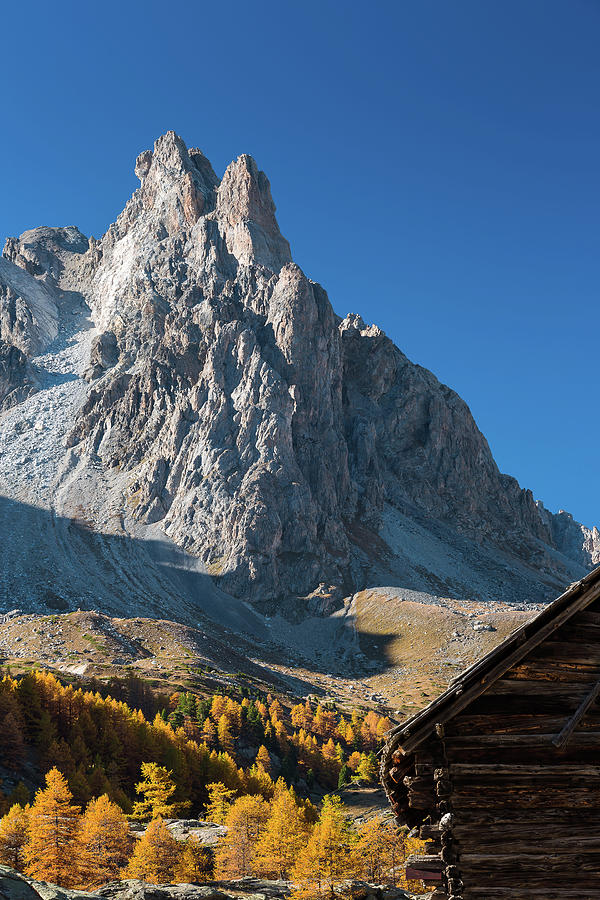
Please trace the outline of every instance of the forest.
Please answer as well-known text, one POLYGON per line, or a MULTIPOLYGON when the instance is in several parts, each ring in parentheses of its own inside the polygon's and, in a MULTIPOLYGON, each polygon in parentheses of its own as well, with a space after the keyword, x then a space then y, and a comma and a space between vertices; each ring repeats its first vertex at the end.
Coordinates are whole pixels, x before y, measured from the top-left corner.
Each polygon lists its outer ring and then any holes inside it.
POLYGON ((335 791, 354 781, 375 784, 378 778, 377 751, 391 720, 374 712, 344 714, 333 706, 308 700, 291 706, 270 694, 249 696, 249 691, 201 697, 189 692, 156 695, 139 679, 76 687, 43 670, 15 677, 6 672, 0 682, 0 751, 4 773, 36 772, 37 790, 23 779, 0 795, 0 862, 36 878, 68 887, 93 888, 115 878, 137 878, 153 883, 230 879, 250 874, 292 880, 299 896, 320 897, 351 878, 404 885, 402 861, 417 843, 381 817, 355 825, 335 791), (168 820, 183 816, 196 817, 226 826, 215 849, 192 839, 179 843, 169 831, 168 820), (137 840, 129 824, 135 820, 147 825, 137 840))

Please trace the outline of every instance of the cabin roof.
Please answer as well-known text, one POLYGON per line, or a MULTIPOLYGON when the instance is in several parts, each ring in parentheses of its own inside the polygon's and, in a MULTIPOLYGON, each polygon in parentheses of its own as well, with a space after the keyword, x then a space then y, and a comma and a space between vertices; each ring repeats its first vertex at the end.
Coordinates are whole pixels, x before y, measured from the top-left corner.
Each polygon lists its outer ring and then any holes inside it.
POLYGON ((493 650, 468 668, 452 681, 448 688, 426 707, 389 732, 381 764, 384 769, 389 763, 392 753, 409 754, 431 735, 438 726, 443 726, 484 692, 511 667, 519 662, 575 614, 581 611, 600 597, 600 566, 572 585, 529 622, 515 630, 493 650))

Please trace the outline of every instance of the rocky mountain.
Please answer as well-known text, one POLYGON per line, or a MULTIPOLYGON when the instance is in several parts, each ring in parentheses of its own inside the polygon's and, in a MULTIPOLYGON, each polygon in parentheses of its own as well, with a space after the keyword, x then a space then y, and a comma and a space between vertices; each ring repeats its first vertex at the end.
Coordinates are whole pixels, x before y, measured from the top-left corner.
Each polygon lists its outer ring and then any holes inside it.
POLYGON ((600 534, 577 523, 567 513, 551 514, 510 476, 501 474, 465 402, 428 371, 412 363, 376 325, 367 326, 358 314, 337 317, 323 288, 303 275, 278 227, 268 179, 250 156, 240 156, 219 180, 205 156, 170 131, 137 158, 136 173, 142 183, 100 241, 85 238, 76 228, 36 228, 6 242, 0 270, 0 449, 3 604, 31 609, 97 607, 122 614, 138 609, 194 620, 202 612, 252 630, 258 621, 246 601, 260 611, 298 620, 308 613, 330 613, 363 587, 394 586, 408 595, 517 601, 545 600, 600 561, 600 534))

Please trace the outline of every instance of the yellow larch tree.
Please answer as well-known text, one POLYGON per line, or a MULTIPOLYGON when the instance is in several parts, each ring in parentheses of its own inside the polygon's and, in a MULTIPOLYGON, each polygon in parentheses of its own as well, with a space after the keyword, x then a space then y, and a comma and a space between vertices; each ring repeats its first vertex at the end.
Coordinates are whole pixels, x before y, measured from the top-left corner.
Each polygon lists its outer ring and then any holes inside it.
POLYGON ((171 834, 161 817, 157 817, 150 822, 144 834, 135 845, 132 855, 127 866, 122 873, 123 878, 139 879, 152 884, 160 884, 173 882, 175 870, 179 862, 181 854, 181 847, 171 834))
POLYGON ((368 882, 380 884, 384 883, 396 885, 398 879, 399 867, 404 858, 404 841, 403 836, 395 826, 385 822, 379 817, 375 817, 357 825, 358 839, 355 849, 355 857, 357 866, 363 879, 368 882))
POLYGON ((231 698, 227 698, 225 709, 225 714, 228 720, 231 731, 237 734, 239 734, 242 728, 242 723, 241 706, 231 698))
POLYGON ((347 765, 349 769, 355 772, 359 766, 361 761, 361 753, 357 751, 352 752, 347 761, 347 765))
POLYGON ((255 795, 259 794, 267 800, 271 799, 274 793, 275 786, 271 777, 264 769, 261 765, 253 764, 245 775, 245 788, 247 793, 255 795))
POLYGON ((365 753, 361 754, 360 762, 355 771, 355 778, 361 780, 371 783, 377 782, 379 775, 379 768, 375 754, 371 751, 369 754, 365 753))
POLYGON ((390 822, 385 822, 381 817, 375 817, 357 825, 358 839, 353 851, 355 874, 367 882, 391 885, 418 893, 422 890, 422 882, 415 880, 406 880, 405 865, 407 856, 411 854, 421 854, 425 852, 425 843, 417 838, 410 838, 406 830, 402 830, 390 822))
POLYGON ((306 847, 299 857, 292 876, 293 880, 299 884, 298 896, 305 897, 309 896, 320 898, 334 895, 339 884, 353 876, 354 855, 353 851, 356 840, 356 836, 346 818, 340 798, 334 795, 328 795, 324 799, 319 818, 313 829, 306 847))
POLYGON ((256 762, 257 766, 261 766, 267 774, 271 774, 271 759, 269 753, 267 749, 264 745, 261 745, 257 753, 256 758, 256 762))
POLYGON ((30 806, 26 805, 14 804, 0 821, 0 864, 6 865, 22 873, 25 865, 24 847, 28 839, 30 806))
POLYGON ((238 798, 229 811, 225 821, 228 831, 218 846, 215 854, 216 874, 218 878, 227 878, 251 875, 257 846, 269 815, 269 805, 262 797, 247 795, 238 798))
POLYGON ((187 884, 211 879, 213 874, 213 860, 210 852, 197 838, 193 837, 185 841, 174 869, 173 882, 187 884))
POLYGON ((133 843, 129 826, 126 818, 121 809, 104 794, 89 803, 83 816, 76 838, 76 850, 79 884, 87 889, 93 889, 111 880, 117 879, 121 870, 126 864, 129 858, 133 843))
POLYGON ((208 798, 206 806, 206 817, 208 821, 220 824, 224 823, 228 812, 233 803, 236 792, 228 788, 221 782, 207 784, 208 798))
POLYGON ((323 744, 321 751, 323 760, 322 764, 323 770, 325 775, 332 779, 337 779, 341 765, 333 740, 330 737, 327 742, 323 744))
POLYGON ((133 808, 133 817, 140 820, 145 820, 158 817, 175 817, 180 812, 189 806, 189 803, 180 803, 172 802, 171 799, 176 790, 176 786, 173 781, 171 772, 164 767, 152 762, 146 762, 141 764, 142 781, 136 784, 136 793, 143 795, 143 799, 135 802, 133 808))
POLYGON ((341 715, 337 723, 335 731, 335 736, 343 740, 347 739, 346 738, 347 723, 345 717, 341 715))
POLYGON ((217 723, 226 710, 227 706, 227 698, 220 695, 215 695, 212 700, 210 714, 214 722, 217 723))
POLYGON ((232 751, 234 744, 228 717, 224 714, 219 717, 217 728, 218 740, 222 749, 226 751, 232 751))
POLYGON ((201 733, 201 737, 204 743, 209 747, 214 747, 217 738, 217 734, 215 726, 209 716, 204 721, 201 733))
POLYGON ((318 703, 314 715, 314 729, 319 735, 324 735, 325 731, 324 711, 321 705, 318 703))
POLYGON ((274 737, 282 754, 285 754, 289 748, 289 738, 284 723, 280 720, 275 720, 273 724, 274 737))
POLYGON ((304 808, 299 804, 293 788, 288 789, 281 778, 276 784, 275 795, 271 804, 270 813, 263 832, 257 844, 253 867, 256 873, 268 878, 289 879, 300 853, 307 844, 311 828, 307 821, 304 808))
POLYGON ((46 787, 37 792, 29 814, 29 834, 27 842, 24 847, 25 864, 25 873, 36 880, 47 881, 63 887, 69 887, 77 885, 77 876, 74 851, 75 837, 81 817, 81 809, 73 804, 73 798, 65 778, 55 767, 46 774, 46 787))
POLYGON ((305 719, 305 708, 303 704, 298 704, 293 706, 292 705, 290 716, 291 714, 291 721, 293 729, 299 729, 304 727, 305 719))
POLYGON ((303 726, 306 730, 310 730, 313 726, 313 720, 314 718, 312 708, 310 702, 308 698, 306 698, 304 706, 304 710, 305 710, 303 726))
POLYGON ((277 697, 271 701, 269 708, 269 714, 272 721, 279 720, 283 719, 283 708, 277 697))

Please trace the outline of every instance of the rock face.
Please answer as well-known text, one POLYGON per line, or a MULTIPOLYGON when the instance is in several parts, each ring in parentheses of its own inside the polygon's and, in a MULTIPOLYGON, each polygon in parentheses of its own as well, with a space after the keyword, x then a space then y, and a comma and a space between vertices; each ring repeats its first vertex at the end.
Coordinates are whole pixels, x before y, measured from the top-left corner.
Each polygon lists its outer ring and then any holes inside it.
POLYGON ((23 352, 13 344, 0 340, 0 413, 7 410, 28 397, 36 390, 36 384, 27 362, 27 358, 23 352))
POLYGON ((5 258, 0 258, 0 338, 18 348, 28 355, 36 355, 56 337, 58 332, 58 314, 55 295, 44 284, 22 269, 5 258))
POLYGON ((224 591, 268 609, 331 611, 349 593, 369 585, 392 583, 445 595, 475 591, 472 576, 450 577, 432 548, 440 542, 476 570, 488 570, 499 595, 529 599, 546 598, 600 559, 600 535, 537 505, 531 493, 500 472, 464 401, 429 372, 410 362, 376 326, 366 326, 357 314, 338 319, 323 288, 308 279, 291 259, 290 247, 279 231, 268 180, 250 156, 239 156, 219 181, 207 159, 170 131, 137 158, 136 172, 142 184, 100 241, 86 240, 76 229, 37 229, 7 243, 0 275, 2 337, 31 356, 51 336, 59 315, 31 287, 54 297, 59 310, 78 291, 90 306, 95 332, 84 377, 91 383, 66 440, 70 449, 68 483, 63 479, 59 504, 64 515, 90 505, 90 484, 100 470, 105 480, 97 518, 119 514, 120 521, 160 527, 172 540, 198 558, 224 591), (29 300, 15 318, 20 277, 29 300))

